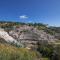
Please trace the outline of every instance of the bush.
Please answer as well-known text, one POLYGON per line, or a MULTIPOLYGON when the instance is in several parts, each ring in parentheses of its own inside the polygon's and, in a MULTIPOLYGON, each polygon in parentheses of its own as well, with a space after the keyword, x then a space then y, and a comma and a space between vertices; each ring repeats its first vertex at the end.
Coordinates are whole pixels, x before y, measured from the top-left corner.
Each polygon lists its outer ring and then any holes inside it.
POLYGON ((54 50, 53 46, 49 44, 45 45, 44 44, 42 45, 38 45, 37 51, 39 51, 42 55, 44 57, 49 57, 49 59, 52 55, 54 50))

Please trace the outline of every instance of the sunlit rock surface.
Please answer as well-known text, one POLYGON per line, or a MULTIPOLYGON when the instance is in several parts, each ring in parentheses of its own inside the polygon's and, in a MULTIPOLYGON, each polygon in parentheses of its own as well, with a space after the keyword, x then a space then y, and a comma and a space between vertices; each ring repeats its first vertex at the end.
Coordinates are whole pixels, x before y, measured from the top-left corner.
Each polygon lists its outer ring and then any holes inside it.
POLYGON ((43 43, 51 42, 55 42, 57 39, 52 35, 48 34, 42 30, 38 30, 35 28, 31 26, 28 26, 24 25, 22 26, 21 26, 17 28, 17 27, 13 30, 10 31, 9 34, 11 36, 15 39, 23 44, 25 44, 27 46, 33 46, 34 44, 34 47, 37 43, 38 42, 45 42, 43 43))
POLYGON ((10 43, 14 42, 15 43, 19 43, 16 41, 17 40, 12 37, 10 36, 9 35, 6 31, 3 30, 5 29, 0 28, 0 38, 5 40, 5 41, 10 43))

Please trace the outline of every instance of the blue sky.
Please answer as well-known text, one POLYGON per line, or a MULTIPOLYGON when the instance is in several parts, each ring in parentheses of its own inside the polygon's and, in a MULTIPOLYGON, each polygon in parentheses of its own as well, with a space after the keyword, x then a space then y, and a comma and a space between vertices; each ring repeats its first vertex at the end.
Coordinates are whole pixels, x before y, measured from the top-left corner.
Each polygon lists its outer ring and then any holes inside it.
POLYGON ((55 26, 60 26, 60 0, 0 0, 0 20, 7 21, 12 21, 25 22, 38 22, 47 24, 55 26))

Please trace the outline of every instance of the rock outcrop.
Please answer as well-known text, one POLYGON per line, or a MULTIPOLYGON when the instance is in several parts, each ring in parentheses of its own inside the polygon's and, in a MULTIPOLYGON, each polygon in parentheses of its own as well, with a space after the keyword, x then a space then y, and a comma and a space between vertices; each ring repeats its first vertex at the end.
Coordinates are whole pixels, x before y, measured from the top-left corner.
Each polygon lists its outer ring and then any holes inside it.
POLYGON ((48 34, 42 30, 40 30, 40 31, 35 28, 31 26, 28 26, 25 25, 21 26, 19 28, 15 28, 15 29, 9 32, 9 35, 16 39, 18 40, 16 41, 18 41, 26 46, 30 46, 29 47, 34 46, 38 43, 37 42, 43 43, 44 41, 44 43, 51 42, 55 42, 57 39, 53 36, 49 34, 48 34))
POLYGON ((10 36, 9 35, 6 31, 3 30, 5 29, 0 28, 0 37, 1 41, 0 39, 1 43, 2 41, 3 40, 8 43, 12 43, 15 42, 13 43, 19 44, 17 40, 10 36))
MULTIPOLYGON (((48 34, 42 30, 38 30, 35 28, 31 26, 28 26, 24 25, 22 26, 21 26, 17 28, 18 27, 14 28, 14 30, 9 31, 9 32, 8 34, 5 30, 4 32, 4 29, 0 28, 0 39, 3 39, 5 42, 11 43, 15 42, 13 43, 20 45, 20 43, 24 45, 24 47, 36 47, 38 42, 45 44, 44 43, 46 44, 50 42, 55 42, 57 39, 53 36, 49 34, 48 34)), ((1 41, 3 40, 0 40, 1 41)))

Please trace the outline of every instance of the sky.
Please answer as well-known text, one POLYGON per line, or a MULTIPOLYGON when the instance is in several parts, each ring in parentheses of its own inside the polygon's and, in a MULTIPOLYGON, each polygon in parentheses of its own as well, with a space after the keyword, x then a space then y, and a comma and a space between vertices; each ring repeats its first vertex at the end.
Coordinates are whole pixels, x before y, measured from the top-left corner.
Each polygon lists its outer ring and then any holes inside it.
POLYGON ((60 0, 0 0, 0 21, 9 21, 22 22, 27 22, 31 23, 29 22, 36 23, 34 22, 38 23, 42 23, 47 24, 51 26, 60 26, 60 0))

